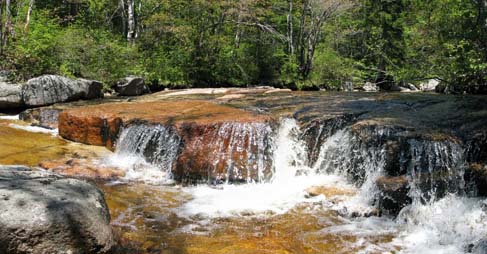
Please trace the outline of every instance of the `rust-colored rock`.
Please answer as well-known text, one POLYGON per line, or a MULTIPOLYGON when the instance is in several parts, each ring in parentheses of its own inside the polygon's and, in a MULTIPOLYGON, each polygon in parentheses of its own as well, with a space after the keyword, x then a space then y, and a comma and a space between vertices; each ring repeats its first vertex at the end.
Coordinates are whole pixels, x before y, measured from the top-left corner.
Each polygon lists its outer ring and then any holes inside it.
POLYGON ((196 124, 203 125, 226 122, 261 122, 266 120, 266 117, 254 115, 245 111, 234 108, 203 101, 173 101, 169 102, 150 102, 128 103, 117 103, 79 108, 66 110, 59 115, 59 135, 66 139, 86 144, 104 146, 112 149, 120 131, 120 127, 131 122, 145 122, 154 124, 171 125, 177 125, 190 122, 196 124))
POLYGON ((105 146, 112 150, 122 127, 134 124, 159 125, 173 128, 182 141, 179 157, 174 164, 173 170, 177 179, 190 181, 211 180, 222 181, 228 179, 233 181, 260 180, 270 176, 272 170, 270 137, 273 130, 270 126, 271 119, 267 116, 255 114, 239 109, 203 101, 192 101, 143 102, 133 103, 118 103, 65 110, 59 116, 59 134, 66 139, 92 145, 105 146))
POLYGON ((70 160, 62 159, 64 160, 47 161, 41 162, 39 166, 45 169, 61 175, 82 178, 86 179, 105 180, 109 180, 124 177, 125 173, 123 170, 95 165, 92 162, 85 159, 68 159, 70 160))
POLYGON ((355 190, 334 187, 322 186, 313 186, 305 190, 307 193, 309 197, 315 197, 321 195, 325 195, 326 197, 341 196, 352 196, 356 194, 355 190))
POLYGON ((178 131, 183 140, 184 146, 174 168, 175 176, 181 180, 189 180, 193 181, 204 180, 209 180, 219 182, 226 180, 235 181, 262 180, 269 179, 272 174, 271 148, 270 141, 272 130, 268 123, 258 121, 245 123, 223 122, 203 125, 192 123, 183 124, 179 127, 178 131))

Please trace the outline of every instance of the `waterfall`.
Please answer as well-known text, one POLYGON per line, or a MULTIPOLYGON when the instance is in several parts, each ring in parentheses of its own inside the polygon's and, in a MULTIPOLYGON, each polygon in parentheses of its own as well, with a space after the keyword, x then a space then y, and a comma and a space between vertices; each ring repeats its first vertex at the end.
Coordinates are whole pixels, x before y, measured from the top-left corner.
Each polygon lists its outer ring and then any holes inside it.
POLYGON ((300 173, 305 173, 310 170, 307 167, 307 157, 306 146, 303 140, 299 139, 300 135, 300 131, 295 119, 285 118, 281 122, 274 146, 274 156, 273 154, 274 168, 273 181, 291 181, 300 173))
POLYGON ((385 168, 389 162, 398 167, 396 174, 407 174, 409 192, 405 194, 413 201, 403 208, 394 220, 395 226, 387 222, 390 218, 383 218, 381 223, 369 218, 348 221, 350 225, 343 227, 338 226, 329 228, 323 231, 339 233, 354 234, 349 228, 355 231, 373 222, 377 231, 389 230, 394 227, 398 232, 389 248, 400 248, 400 253, 485 253, 487 242, 487 202, 481 198, 466 197, 465 193, 464 170, 466 163, 466 156, 462 144, 448 140, 439 141, 409 137, 396 130, 372 127, 362 128, 345 127, 327 139, 323 144, 317 160, 313 167, 318 172, 344 175, 361 187, 357 195, 335 207, 349 214, 359 211, 366 211, 368 205, 374 205, 379 191, 375 183, 379 176, 387 176, 390 172, 385 168), (399 152, 391 156, 387 152, 389 140, 396 142, 399 152))
POLYGON ((466 157, 461 143, 449 140, 437 141, 410 135, 400 128, 362 125, 343 126, 321 142, 309 142, 303 139, 303 132, 295 119, 282 119, 276 131, 266 123, 227 123, 205 127, 201 131, 204 135, 189 135, 194 139, 183 140, 173 128, 157 125, 134 125, 124 128, 117 143, 116 155, 111 161, 125 167, 129 178, 146 181, 150 179, 168 179, 184 148, 192 152, 188 155, 206 159, 208 174, 225 179, 220 186, 204 185, 191 186, 183 189, 191 194, 193 198, 176 209, 178 215, 193 220, 240 216, 268 216, 287 213, 298 204, 308 203, 312 205, 321 204, 320 209, 333 209, 341 215, 345 224, 339 224, 322 229, 323 233, 354 235, 393 234, 391 243, 372 245, 371 249, 384 250, 392 249, 404 253, 437 253, 479 252, 487 232, 487 222, 486 203, 479 198, 465 197, 463 176, 466 157), (404 192, 411 200, 396 216, 375 217, 381 192, 377 185, 377 180, 382 177, 393 177, 402 175, 407 177, 409 192, 404 192), (333 202, 325 196, 307 197, 305 190, 313 186, 337 187, 352 190, 358 194, 333 202), (319 152, 314 161, 309 155, 309 144, 321 143, 319 149, 312 147, 319 152), (247 184, 234 184, 240 180, 247 184), (373 216, 368 218, 354 215, 373 216))
POLYGON ((414 202, 430 203, 450 193, 462 195, 464 190, 464 171, 465 165, 464 150, 461 145, 450 141, 436 141, 412 139, 407 141, 407 148, 401 151, 401 166, 404 172, 408 172, 410 187, 410 191, 409 195, 414 202))
POLYGON ((172 128, 159 125, 136 124, 125 127, 122 131, 116 144, 116 149, 115 154, 104 161, 104 164, 120 168, 126 170, 126 178, 129 180, 139 180, 155 184, 166 183, 170 182, 172 167, 177 158, 179 152, 181 140, 172 128))
POLYGON ((295 119, 282 119, 280 123, 279 128, 272 139, 272 145, 269 149, 273 150, 270 159, 274 161, 272 178, 268 181, 252 182, 245 184, 235 184, 228 182, 216 188, 206 185, 199 185, 188 189, 194 198, 178 210, 178 214, 189 216, 199 215, 205 217, 218 217, 237 216, 243 214, 255 214, 269 212, 276 214, 282 214, 290 210, 297 204, 305 202, 315 202, 323 197, 307 198, 305 189, 318 185, 333 185, 345 182, 341 177, 317 174, 307 166, 307 160, 306 147, 303 141, 299 139, 301 132, 295 119))
POLYGON ((313 167, 315 171, 324 174, 342 175, 359 186, 358 194, 346 202, 340 205, 339 208, 342 212, 350 214, 366 214, 370 213, 374 210, 373 205, 375 198, 378 194, 378 190, 376 184, 376 180, 384 174, 384 167, 386 158, 384 145, 382 141, 386 136, 390 135, 389 129, 379 128, 366 129, 359 133, 355 132, 349 127, 340 130, 327 139, 323 144, 317 160, 313 167), (367 137, 369 140, 363 140, 362 137, 367 137))
POLYGON ((146 158, 149 162, 156 165, 163 171, 170 171, 174 162, 177 157, 181 140, 177 134, 171 128, 160 125, 143 125, 132 125, 124 128, 116 144, 116 153, 127 155, 134 155, 146 158))
POLYGON ((217 180, 224 179, 227 183, 230 181, 244 181, 248 183, 255 181, 264 181, 270 178, 272 174, 271 170, 272 160, 272 145, 273 129, 266 123, 246 123, 231 122, 227 123, 223 123, 213 135, 207 144, 200 144, 206 146, 208 150, 204 151, 213 163, 212 164, 208 174, 209 177, 217 176, 217 180))

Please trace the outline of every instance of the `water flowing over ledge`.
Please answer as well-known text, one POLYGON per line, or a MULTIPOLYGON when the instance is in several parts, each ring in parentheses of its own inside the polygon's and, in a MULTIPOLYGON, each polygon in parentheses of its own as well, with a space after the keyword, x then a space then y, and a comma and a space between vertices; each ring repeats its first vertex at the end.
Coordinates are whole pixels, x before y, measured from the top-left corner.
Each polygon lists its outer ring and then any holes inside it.
MULTIPOLYGON (((311 162, 308 153, 310 149, 304 139, 297 120, 285 118, 280 121, 279 127, 275 132, 266 124, 225 124, 216 129, 208 144, 199 143, 200 146, 210 145, 217 148, 214 155, 208 154, 215 162, 206 170, 213 171, 221 163, 225 181, 207 180, 211 184, 224 183, 220 186, 199 185, 185 189, 193 198, 176 209, 176 213, 191 220, 205 218, 212 219, 238 216, 274 216, 287 213, 298 205, 307 203, 313 206, 320 204, 349 218, 345 224, 329 227, 321 233, 347 234, 360 232, 366 238, 378 232, 396 235, 390 243, 384 244, 367 243, 371 251, 398 249, 405 253, 426 253, 426 249, 433 248, 440 253, 455 253, 462 252, 469 248, 473 250, 483 241, 483 237, 487 232, 482 200, 466 196, 464 176, 466 161, 461 144, 448 140, 431 140, 405 135, 406 129, 351 124, 333 133, 320 144, 320 152, 315 162, 311 162), (379 179, 401 174, 405 175, 407 191, 402 198, 410 201, 400 204, 397 217, 368 217, 380 209, 385 212, 383 205, 385 192, 376 185, 379 179), (337 189, 348 190, 356 194, 337 201, 326 195, 308 198, 305 190, 313 186, 332 186, 337 189), (246 176, 253 174, 262 175, 262 166, 269 161, 272 165, 269 177, 255 181, 246 176), (231 184, 242 180, 248 184, 231 184), (394 172, 389 164, 396 164, 394 172), (242 152, 237 156, 233 155, 235 151, 242 152), (358 215, 366 217, 353 218, 358 215)), ((178 162, 179 151, 184 150, 184 141, 172 129, 158 125, 133 125, 123 130, 117 145, 117 156, 135 157, 143 160, 141 173, 150 175, 144 177, 127 175, 136 180, 152 179, 150 167, 156 168, 164 173, 157 177, 171 179, 171 171, 178 162)), ((192 231, 190 225, 186 230, 192 231)))
MULTIPOLYGON (((105 161, 126 170, 125 181, 140 181, 156 185, 172 183, 185 185, 180 190, 182 196, 189 195, 167 211, 183 223, 169 236, 184 235, 210 236, 214 233, 229 230, 227 222, 244 223, 250 221, 277 221, 281 218, 306 218, 322 228, 295 233, 305 246, 314 246, 317 254, 327 248, 319 245, 335 237, 347 250, 361 253, 380 252, 427 253, 431 247, 441 253, 477 252, 483 248, 485 232, 483 199, 485 195, 483 166, 486 162, 483 120, 475 120, 470 124, 455 120, 447 115, 431 115, 431 111, 436 111, 455 106, 455 102, 419 97, 404 101, 396 100, 389 103, 388 98, 348 98, 344 95, 326 97, 332 102, 325 101, 319 96, 292 97, 292 103, 300 105, 299 110, 290 105, 288 99, 278 97, 245 101, 245 96, 227 105, 206 104, 189 114, 177 115, 182 108, 164 113, 162 117, 146 115, 141 111, 128 117, 116 104, 106 112, 100 107, 95 108, 98 113, 85 112, 77 116, 79 112, 69 110, 61 114, 61 135, 74 132, 78 123, 96 122, 95 129, 85 133, 97 138, 80 140, 89 142, 102 140, 101 144, 110 146, 114 142, 115 155, 105 161), (202 109, 206 106, 224 114, 216 118, 213 113, 202 109), (107 113, 115 109, 113 116, 107 113)), ((129 107, 137 112, 153 103, 132 103, 129 107)), ((121 216, 117 223, 134 226, 121 216)), ((477 114, 469 114, 470 119, 479 119, 477 114)), ((167 104, 157 102, 160 109, 167 104)), ((199 102, 187 104, 198 107, 199 102)))

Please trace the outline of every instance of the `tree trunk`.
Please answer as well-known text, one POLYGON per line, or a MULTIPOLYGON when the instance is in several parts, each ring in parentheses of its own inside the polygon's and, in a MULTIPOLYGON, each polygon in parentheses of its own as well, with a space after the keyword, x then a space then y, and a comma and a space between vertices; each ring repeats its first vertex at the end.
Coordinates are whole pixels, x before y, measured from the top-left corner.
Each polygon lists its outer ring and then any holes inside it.
POLYGON ((293 34, 293 0, 289 0, 289 12, 287 17, 288 33, 288 51, 290 55, 294 55, 294 46, 293 39, 294 41, 293 34))
POLYGON ((238 13, 236 29, 235 40, 235 48, 239 48, 240 46, 241 30, 240 28, 242 20, 241 14, 239 9, 238 13))
POLYGON ((3 16, 4 0, 0 0, 0 55, 3 55, 3 29, 4 31, 3 24, 3 16))
POLYGON ((125 37, 127 33, 127 24, 126 15, 125 4, 125 0, 120 0, 119 5, 120 5, 121 15, 122 23, 121 21, 122 27, 122 33, 125 37))
POLYGON ((136 21, 135 14, 135 0, 127 0, 128 27, 127 34, 127 40, 132 43, 134 42, 137 37, 136 21))
POLYGON ((27 33, 28 30, 28 27, 30 22, 31 16, 33 9, 33 5, 34 7, 35 0, 30 0, 29 3, 29 5, 26 17, 26 22, 24 28, 24 29, 27 33))
POLYGON ((5 0, 5 22, 3 40, 3 47, 4 49, 8 47, 8 42, 9 36, 11 33, 12 26, 11 15, 11 10, 10 5, 11 7, 11 1, 9 0, 5 0))
POLYGON ((300 21, 300 27, 298 41, 298 45, 299 55, 298 60, 301 72, 303 71, 302 68, 304 66, 305 60, 305 54, 306 48, 305 50, 306 40, 306 17, 308 9, 308 0, 304 0, 303 3, 301 16, 300 21))

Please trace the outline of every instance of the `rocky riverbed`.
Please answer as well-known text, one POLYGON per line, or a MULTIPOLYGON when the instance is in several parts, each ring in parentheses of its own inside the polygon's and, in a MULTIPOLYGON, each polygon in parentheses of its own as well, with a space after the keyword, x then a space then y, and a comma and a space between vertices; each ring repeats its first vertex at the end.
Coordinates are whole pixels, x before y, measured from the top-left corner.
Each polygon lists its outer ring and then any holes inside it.
POLYGON ((482 252, 482 243, 487 235, 483 201, 487 184, 487 98, 474 96, 451 96, 434 94, 297 92, 266 88, 252 89, 209 89, 162 92, 138 97, 110 98, 88 102, 72 102, 31 109, 21 114, 22 118, 36 126, 40 125, 51 129, 41 129, 7 117, 0 121, 0 164, 18 164, 38 166, 66 177, 94 181, 104 194, 116 240, 113 251, 124 253, 353 253, 385 253, 389 252, 424 253, 431 249, 437 253, 482 252), (425 236, 421 239, 413 239, 417 234, 425 236))

